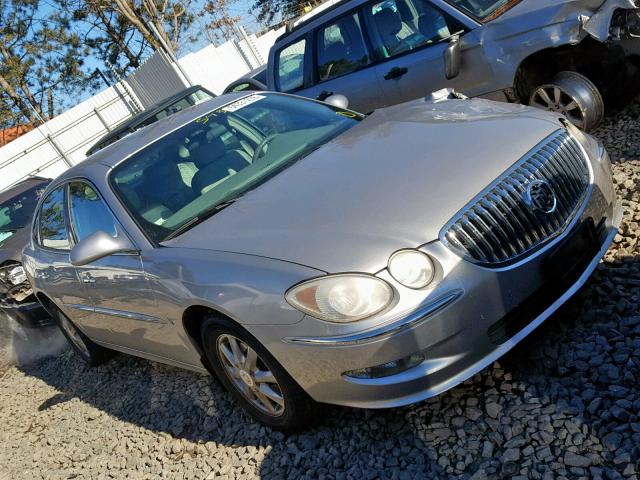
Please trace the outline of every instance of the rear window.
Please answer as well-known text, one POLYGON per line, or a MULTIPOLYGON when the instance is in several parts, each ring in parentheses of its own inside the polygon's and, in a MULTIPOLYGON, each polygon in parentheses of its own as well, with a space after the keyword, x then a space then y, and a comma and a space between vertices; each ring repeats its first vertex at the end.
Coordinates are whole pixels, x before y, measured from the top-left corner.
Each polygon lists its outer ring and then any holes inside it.
POLYGON ((357 15, 353 14, 344 17, 318 31, 316 39, 317 51, 317 66, 319 78, 323 81, 353 72, 369 64, 370 60, 357 15))
POLYGON ((304 56, 306 44, 306 40, 303 38, 280 51, 277 57, 276 78, 279 91, 290 92, 302 88, 304 84, 304 56))
POLYGON ((446 0, 447 2, 468 15, 480 21, 486 22, 498 17, 521 1, 522 0, 446 0))

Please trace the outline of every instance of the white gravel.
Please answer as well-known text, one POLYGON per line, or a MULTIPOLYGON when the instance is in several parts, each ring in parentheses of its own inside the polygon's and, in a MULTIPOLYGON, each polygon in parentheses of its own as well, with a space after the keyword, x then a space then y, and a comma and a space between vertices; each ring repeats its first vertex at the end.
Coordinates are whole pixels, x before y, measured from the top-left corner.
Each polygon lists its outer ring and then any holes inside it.
POLYGON ((79 478, 323 478, 360 480, 378 478, 510 478, 557 479, 570 478, 637 479, 640 459, 640 265, 638 244, 640 160, 640 102, 636 102, 609 118, 596 133, 605 143, 614 161, 615 181, 627 214, 619 236, 587 287, 510 354, 468 382, 432 400, 407 408, 376 412, 327 407, 322 424, 304 434, 286 437, 251 421, 209 377, 121 355, 101 368, 88 369, 69 351, 34 362, 0 368, 0 479, 79 478))

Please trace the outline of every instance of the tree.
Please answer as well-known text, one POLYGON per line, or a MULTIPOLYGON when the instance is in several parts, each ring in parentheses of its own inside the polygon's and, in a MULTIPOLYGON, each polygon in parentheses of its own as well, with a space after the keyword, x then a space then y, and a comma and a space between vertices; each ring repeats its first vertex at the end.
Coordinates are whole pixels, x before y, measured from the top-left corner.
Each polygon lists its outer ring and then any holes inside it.
POLYGON ((322 3, 322 0, 255 0, 254 8, 257 12, 257 19, 264 25, 270 25, 276 22, 283 22, 301 15, 310 9, 322 3))
POLYGON ((221 43, 225 41, 231 40, 236 37, 235 28, 240 21, 240 16, 235 16, 231 14, 229 8, 233 0, 208 0, 204 5, 202 10, 198 15, 205 20, 204 29, 210 42, 213 43, 221 43))
POLYGON ((194 17, 190 0, 57 0, 61 7, 71 15, 75 20, 84 24, 83 33, 83 40, 100 59, 115 67, 119 74, 125 74, 139 66, 143 58, 155 50, 165 50, 165 44, 173 51, 179 51, 182 45, 182 38, 193 21, 194 17), (159 40, 154 28, 163 41, 159 40))
POLYGON ((91 84, 93 78, 83 72, 83 58, 88 51, 81 45, 80 38, 74 33, 70 33, 70 19, 56 11, 46 14, 40 7, 38 0, 0 0, 0 81, 3 119, 6 124, 28 123, 33 125, 39 123, 40 119, 46 120, 60 110, 64 103, 56 100, 63 97, 73 98, 73 93, 91 84))

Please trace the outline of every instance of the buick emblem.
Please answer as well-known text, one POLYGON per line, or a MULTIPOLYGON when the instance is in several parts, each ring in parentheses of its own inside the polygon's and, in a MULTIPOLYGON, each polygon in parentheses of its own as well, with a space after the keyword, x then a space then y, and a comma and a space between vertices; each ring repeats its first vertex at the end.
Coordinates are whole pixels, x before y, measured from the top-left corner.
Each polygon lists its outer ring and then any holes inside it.
POLYGON ((524 197, 525 203, 531 208, 537 211, 548 214, 553 213, 557 206, 557 201, 556 196, 551 186, 547 182, 540 180, 534 180, 527 185, 524 197))

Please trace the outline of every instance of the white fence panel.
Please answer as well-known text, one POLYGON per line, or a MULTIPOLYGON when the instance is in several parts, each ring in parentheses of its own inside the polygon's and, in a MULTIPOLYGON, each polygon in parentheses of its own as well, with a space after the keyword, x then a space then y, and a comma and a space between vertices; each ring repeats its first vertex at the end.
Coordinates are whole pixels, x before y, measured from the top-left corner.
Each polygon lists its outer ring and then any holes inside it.
POLYGON ((107 127, 112 128, 132 115, 133 110, 123 95, 116 90, 118 86, 108 88, 65 112, 48 121, 44 124, 0 148, 0 190, 30 176, 36 175, 54 177, 65 171, 69 165, 78 163, 86 158, 85 152, 95 141, 108 132, 107 127))

